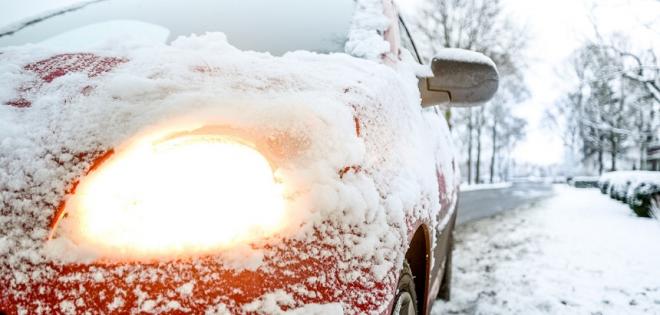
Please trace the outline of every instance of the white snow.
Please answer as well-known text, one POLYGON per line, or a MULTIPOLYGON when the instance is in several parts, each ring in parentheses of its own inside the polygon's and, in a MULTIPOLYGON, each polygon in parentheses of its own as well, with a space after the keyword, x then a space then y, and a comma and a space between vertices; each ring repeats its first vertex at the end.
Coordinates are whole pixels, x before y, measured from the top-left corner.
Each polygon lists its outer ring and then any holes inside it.
POLYGON ((602 179, 619 180, 634 179, 640 181, 646 181, 660 184, 660 172, 654 171, 619 171, 615 172, 604 173, 601 177, 602 179))
POLYGON ((463 49, 451 48, 444 48, 439 50, 435 55, 435 58, 446 60, 461 61, 469 63, 479 63, 491 66, 491 67, 496 68, 494 62, 488 57, 480 53, 463 49))
POLYGON ((5 236, 1 237, 0 238, 0 256, 3 256, 9 253, 11 244, 10 243, 9 238, 5 236))
POLYGON ((346 46, 346 52, 354 56, 371 60, 377 61, 390 51, 390 44, 384 39, 383 35, 390 24, 389 20, 384 14, 383 0, 362 0, 357 2, 358 7, 356 13, 346 46))
POLYGON ((192 295, 195 284, 192 282, 190 282, 183 285, 176 290, 179 294, 185 297, 188 297, 192 295))
POLYGON ((227 306, 223 303, 219 303, 219 304, 208 307, 205 312, 205 315, 231 315, 231 313, 227 308, 227 306))
POLYGON ((332 303, 328 304, 310 304, 303 307, 288 311, 283 314, 287 315, 342 315, 344 314, 342 305, 338 303, 332 303))
POLYGON ((248 313, 271 314, 279 314, 283 313, 282 306, 290 306, 295 304, 295 302, 292 295, 287 293, 282 290, 278 290, 273 292, 265 294, 260 298, 256 300, 251 303, 247 304, 242 307, 242 311, 248 313))
POLYGON ((108 311, 112 311, 111 312, 117 309, 118 308, 123 306, 125 302, 124 302, 123 298, 119 296, 115 296, 110 304, 108 304, 108 311))
POLYGON ((71 315, 76 314, 76 307, 74 303, 70 301, 62 301, 60 304, 60 311, 64 314, 69 314, 71 315))
POLYGON ((454 253, 454 273, 451 302, 436 301, 431 314, 659 314, 660 310, 660 228, 654 220, 635 217, 625 205, 610 199, 595 189, 576 189, 561 185, 556 187, 558 195, 529 209, 523 209, 460 227, 456 230, 456 249, 454 253))
MULTIPOLYGON (((284 185, 288 224, 273 237, 219 252, 216 264, 237 270, 246 269, 268 273, 281 262, 274 255, 283 238, 303 242, 314 241, 316 230, 332 236, 318 241, 315 252, 305 254, 323 260, 328 254, 327 247, 338 249, 337 277, 344 281, 360 280, 368 289, 337 295, 337 301, 362 300, 377 305, 376 313, 385 310, 397 269, 402 265, 410 221, 421 219, 436 227, 439 207, 437 167, 442 169, 448 196, 454 196, 458 175, 452 171, 453 152, 446 122, 432 110, 421 111, 415 70, 405 65, 386 65, 372 60, 390 48, 375 39, 384 26, 378 0, 363 0, 357 5, 365 11, 357 17, 346 51, 364 60, 345 54, 324 55, 307 52, 289 53, 281 57, 255 52, 242 52, 228 44, 224 35, 216 33, 178 38, 171 45, 135 42, 107 42, 88 51, 98 56, 123 60, 110 72, 95 76, 76 71, 44 83, 24 66, 69 51, 34 45, 4 49, 0 57, 0 186, 2 244, 0 250, 9 253, 0 257, 0 281, 10 291, 18 289, 26 274, 39 273, 44 281, 57 279, 58 273, 49 263, 83 262, 122 257, 121 251, 104 251, 75 241, 66 227, 56 231, 55 238, 44 246, 51 217, 73 183, 84 176, 96 157, 112 148, 119 153, 135 138, 157 138, 174 133, 198 130, 205 126, 229 126, 261 140, 285 146, 275 153, 275 178, 284 185), (32 86, 27 95, 32 107, 18 108, 3 105, 16 98, 24 86, 32 86), (379 289, 372 288, 377 281, 386 285, 379 289), (263 259, 267 256, 271 259, 267 267, 263 259)), ((118 275, 135 283, 136 305, 125 306, 146 310, 165 310, 183 305, 176 297, 163 298, 140 290, 139 282, 165 278, 181 285, 188 282, 169 274, 167 262, 160 265, 132 265, 96 269, 93 274, 79 273, 69 281, 82 284, 89 279, 111 279, 118 275)), ((110 286, 106 295, 119 297, 126 293, 110 286)), ((74 291, 56 291, 61 299, 74 298, 74 291)), ((274 307, 271 299, 261 299, 255 307, 274 307)), ((115 298, 113 306, 120 307, 130 299, 115 298)), ((70 221, 79 209, 67 209, 70 221)), ((290 308, 304 306, 287 299, 290 308)), ((201 272, 200 278, 218 276, 201 272)), ((189 256, 192 265, 202 263, 189 256)), ((344 309, 350 315, 356 310, 344 309)))
POLYGON ((600 177, 600 181, 609 181, 611 185, 618 187, 622 187, 627 185, 634 186, 639 183, 646 183, 660 185, 660 172, 654 171, 618 171, 614 172, 609 172, 604 174, 600 177))
MULTIPOLYGON (((318 304, 309 304, 296 308, 285 311, 283 308, 295 304, 291 295, 281 290, 267 294, 249 304, 243 306, 242 311, 252 314, 294 315, 343 315, 344 311, 341 303, 318 304)), ((206 314, 221 315, 231 314, 224 304, 220 304, 208 309, 206 314)))

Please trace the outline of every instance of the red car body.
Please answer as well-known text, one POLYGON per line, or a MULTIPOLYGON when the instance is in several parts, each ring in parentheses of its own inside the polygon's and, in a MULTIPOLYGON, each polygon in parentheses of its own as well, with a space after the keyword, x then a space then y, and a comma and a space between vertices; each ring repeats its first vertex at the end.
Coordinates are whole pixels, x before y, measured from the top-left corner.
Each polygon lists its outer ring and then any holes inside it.
MULTIPOLYGON (((316 227, 313 238, 298 240, 294 238, 264 245, 263 263, 255 270, 236 270, 219 263, 216 256, 148 262, 120 262, 64 263, 13 256, 6 252, 0 260, 0 311, 7 314, 41 314, 74 313, 85 314, 166 313, 179 314, 224 312, 237 313, 268 313, 269 297, 283 292, 289 299, 273 298, 280 311, 293 310, 306 305, 339 303, 346 314, 375 313, 388 314, 392 312, 401 266, 387 270, 382 277, 376 276, 369 267, 373 261, 359 261, 345 252, 352 250, 335 240, 339 238, 361 237, 366 232, 331 223, 327 227, 316 227), (348 272, 340 267, 347 264, 355 268, 348 272)), ((438 205, 431 211, 407 211, 405 215, 407 242, 399 245, 398 253, 404 253, 414 275, 420 313, 427 314, 441 291, 447 298, 451 263, 452 233, 456 214, 458 169, 454 160, 445 158, 454 148, 441 146, 435 162, 438 205)), ((22 83, 13 96, 3 101, 4 109, 28 114, 54 81, 74 75, 85 75, 92 81, 111 75, 119 69, 130 69, 132 60, 126 56, 80 52, 65 52, 25 62, 18 71, 32 75, 34 80, 22 83)), ((48 215, 23 221, 17 219, 24 215, 21 200, 28 200, 39 194, 37 173, 26 177, 36 179, 15 190, 9 185, 0 186, 5 198, 0 201, 0 216, 5 218, 2 235, 30 235, 36 231, 53 230, 65 207, 67 194, 75 194, 75 187, 82 177, 63 174, 66 190, 57 192, 39 207, 48 215)), ((86 174, 103 165, 104 161, 113 154, 113 148, 96 151, 68 151, 71 161, 52 160, 73 174, 86 174)), ((399 55, 400 37, 399 20, 390 3, 385 3, 391 26, 384 35, 394 53, 380 62, 394 67, 403 61, 390 57, 399 55)), ((349 131, 359 138, 369 137, 370 120, 357 108, 354 114, 354 130, 349 131)), ((366 176, 363 165, 346 165, 335 170, 339 177, 362 173, 366 176)), ((79 91, 79 97, 84 98, 99 88, 93 82, 79 91)), ((438 124, 445 124, 442 114, 436 111, 426 115, 436 115, 438 124)), ((0 64, 15 54, 1 52, 0 64)), ((3 164, 4 172, 13 177, 11 165, 3 164)), ((52 152, 42 152, 43 159, 52 159, 52 152)), ((199 77, 205 76, 204 65, 199 64, 199 77)), ((69 100, 61 99, 56 101, 64 108, 69 100)), ((440 129, 448 138, 448 128, 444 125, 440 129)), ((396 257, 394 253, 383 252, 383 256, 396 257)), ((46 242, 48 235, 38 235, 46 242)))

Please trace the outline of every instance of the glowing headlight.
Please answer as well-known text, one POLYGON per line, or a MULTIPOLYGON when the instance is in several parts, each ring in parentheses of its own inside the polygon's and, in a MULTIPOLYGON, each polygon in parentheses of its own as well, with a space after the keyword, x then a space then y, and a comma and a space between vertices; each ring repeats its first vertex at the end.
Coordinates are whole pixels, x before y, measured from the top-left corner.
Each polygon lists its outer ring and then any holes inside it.
POLYGON ((283 220, 284 205, 280 185, 274 181, 272 169, 267 160, 257 151, 251 147, 231 139, 214 136, 189 135, 155 143, 137 143, 111 158, 81 182, 75 194, 67 203, 68 217, 64 226, 73 240, 104 252, 116 252, 128 257, 169 257, 185 254, 197 254, 224 248, 271 235, 279 229, 283 220))

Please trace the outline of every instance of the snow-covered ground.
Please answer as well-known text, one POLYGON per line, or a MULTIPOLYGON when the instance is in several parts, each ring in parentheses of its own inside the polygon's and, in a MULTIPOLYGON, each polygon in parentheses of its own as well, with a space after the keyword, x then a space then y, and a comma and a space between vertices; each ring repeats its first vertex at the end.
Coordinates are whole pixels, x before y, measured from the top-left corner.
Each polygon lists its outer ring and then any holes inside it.
POLYGON ((454 255, 454 275, 451 302, 436 302, 431 314, 660 314, 660 225, 657 220, 637 218, 625 205, 600 194, 596 189, 577 189, 557 185, 557 196, 530 208, 513 211, 499 216, 458 227, 456 231, 456 249, 454 255))

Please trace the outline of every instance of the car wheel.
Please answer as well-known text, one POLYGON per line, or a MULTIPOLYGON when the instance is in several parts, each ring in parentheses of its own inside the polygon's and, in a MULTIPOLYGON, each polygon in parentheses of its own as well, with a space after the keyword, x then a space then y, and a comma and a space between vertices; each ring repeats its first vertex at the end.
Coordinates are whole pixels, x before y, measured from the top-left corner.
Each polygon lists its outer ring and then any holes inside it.
POLYGON ((397 288, 397 292, 395 298, 394 307, 392 313, 394 315, 416 315, 418 310, 416 293, 415 292, 415 287, 413 275, 410 267, 407 261, 405 261, 402 269, 397 288))

